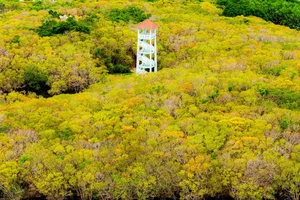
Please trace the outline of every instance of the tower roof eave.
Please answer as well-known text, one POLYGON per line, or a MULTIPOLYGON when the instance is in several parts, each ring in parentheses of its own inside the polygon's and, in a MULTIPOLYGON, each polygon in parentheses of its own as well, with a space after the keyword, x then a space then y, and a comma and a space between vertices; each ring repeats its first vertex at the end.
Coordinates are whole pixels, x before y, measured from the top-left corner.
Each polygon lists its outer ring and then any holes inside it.
POLYGON ((136 25, 135 28, 142 29, 155 29, 159 27, 159 25, 153 22, 148 19, 146 20, 145 20, 142 22, 136 25))

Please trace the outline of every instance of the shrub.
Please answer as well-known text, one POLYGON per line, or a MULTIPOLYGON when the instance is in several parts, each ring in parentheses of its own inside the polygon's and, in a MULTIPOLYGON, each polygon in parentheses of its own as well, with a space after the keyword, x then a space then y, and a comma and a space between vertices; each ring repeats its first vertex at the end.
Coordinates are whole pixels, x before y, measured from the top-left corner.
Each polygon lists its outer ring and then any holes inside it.
POLYGON ((36 67, 31 67, 33 68, 29 68, 25 69, 24 73, 24 77, 25 83, 27 90, 35 92, 39 91, 42 89, 47 87, 48 76, 47 73, 43 72, 42 72, 36 67))
POLYGON ((273 3, 269 5, 268 4, 267 11, 269 15, 267 20, 269 20, 274 23, 287 26, 291 28, 300 30, 300 2, 296 3, 283 1, 277 1, 273 3))
POLYGON ((108 17, 111 21, 118 22, 123 21, 127 23, 130 21, 137 23, 142 21, 150 17, 152 15, 148 14, 145 14, 144 11, 139 8, 133 6, 129 6, 129 7, 123 9, 119 9, 117 8, 113 9, 109 12, 108 17))
POLYGON ((208 96, 208 97, 214 101, 215 101, 215 97, 216 99, 219 95, 219 90, 216 91, 216 92, 208 96))
POLYGON ((20 36, 19 35, 15 35, 12 39, 11 42, 14 43, 20 43, 20 36))
POLYGON ((58 22, 54 20, 48 20, 43 23, 37 30, 37 32, 41 37, 48 36, 52 36, 58 34, 62 34, 68 31, 74 31, 81 32, 89 34, 90 33, 90 29, 89 27, 84 25, 81 23, 76 21, 73 17, 69 17, 66 21, 58 22))
POLYGON ((300 110, 300 93, 298 92, 294 92, 288 89, 279 89, 281 90, 275 89, 271 90, 265 89, 258 89, 258 91, 264 99, 268 99, 276 103, 279 107, 288 109, 293 110, 300 110))
POLYGON ((129 73, 130 71, 130 66, 119 64, 115 64, 117 65, 114 65, 108 68, 109 73, 129 73))
POLYGON ((4 132, 9 130, 9 127, 7 126, 0 126, 0 132, 4 132))
POLYGON ((4 3, 0 2, 0 13, 5 11, 5 9, 6 7, 4 3))
POLYGON ((81 21, 80 22, 80 23, 85 24, 89 26, 94 26, 95 24, 99 19, 99 17, 95 14, 88 14, 87 17, 86 17, 81 21))
POLYGON ((223 15, 231 17, 234 17, 240 15, 249 16, 251 15, 263 18, 267 17, 266 16, 264 12, 263 6, 261 2, 257 1, 243 0, 230 0, 232 1, 228 1, 226 6, 223 12, 223 15))
POLYGON ((226 6, 228 2, 228 0, 217 0, 217 5, 219 5, 226 6))
POLYGON ((58 26, 53 27, 53 30, 55 34, 62 34, 68 31, 74 31, 86 33, 90 33, 90 31, 89 27, 85 26, 82 24, 76 21, 73 17, 69 17, 66 22, 60 22, 56 25, 58 26))
MULTIPOLYGON (((129 73, 130 71, 130 67, 132 63, 132 61, 130 58, 129 60, 127 55, 125 55, 129 52, 123 51, 120 48, 116 47, 115 48, 113 52, 106 51, 105 48, 102 49, 98 47, 94 49, 94 58, 95 58, 102 61, 103 63, 107 68, 108 72, 112 74, 115 73, 129 73)), ((101 65, 100 63, 99 68, 101 65)))
POLYGON ((56 132, 54 135, 55 138, 58 138, 66 140, 73 140, 75 136, 75 133, 71 131, 71 129, 69 128, 67 128, 61 131, 56 132))
POLYGON ((294 110, 299 110, 300 108, 300 93, 296 92, 292 92, 292 91, 288 89, 284 89, 282 90, 275 90, 270 92, 270 95, 276 102, 280 107, 289 109, 294 110))
POLYGON ((42 37, 45 36, 51 36, 55 34, 53 31, 53 27, 54 29, 55 25, 56 27, 58 22, 54 20, 48 20, 44 22, 43 23, 37 30, 38 35, 42 37))
POLYGON ((285 130, 290 126, 288 125, 292 124, 290 120, 286 119, 283 119, 280 123, 280 128, 283 132, 285 130))
POLYGON ((261 96, 265 97, 269 95, 269 90, 267 89, 258 89, 258 91, 261 95, 261 96))
POLYGON ((268 74, 276 76, 279 76, 282 71, 286 69, 286 66, 279 66, 277 67, 273 67, 264 69, 263 72, 264 74, 268 74))
POLYGON ((48 13, 53 17, 59 19, 59 16, 63 14, 61 13, 59 13, 55 11, 51 10, 49 10, 48 13))
POLYGON ((37 10, 35 11, 43 10, 48 8, 48 6, 47 6, 43 3, 44 2, 40 0, 38 1, 34 1, 31 7, 31 10, 37 10))

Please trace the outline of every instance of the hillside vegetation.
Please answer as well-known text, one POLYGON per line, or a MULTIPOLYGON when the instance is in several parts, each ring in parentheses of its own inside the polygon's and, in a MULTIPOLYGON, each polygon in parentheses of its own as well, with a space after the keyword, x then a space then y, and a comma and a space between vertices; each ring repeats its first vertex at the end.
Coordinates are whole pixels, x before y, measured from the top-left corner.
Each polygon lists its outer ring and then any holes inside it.
POLYGON ((216 2, 220 5, 224 5, 225 7, 224 12, 223 10, 223 15, 227 16, 234 17, 239 15, 250 16, 250 15, 260 17, 268 21, 270 21, 276 24, 284 25, 292 28, 300 30, 300 0, 277 0, 273 1, 265 0, 256 0, 252 1, 246 0, 219 0, 216 2))
POLYGON ((237 199, 300 199, 300 32, 253 16, 226 17, 222 15, 224 11, 212 2, 201 2, 197 0, 144 0, 60 1, 56 3, 5 1, 0 1, 0 130, 0 197, 15 199, 39 197, 62 200, 67 198, 92 199, 146 199, 161 198, 206 199, 212 197, 231 197, 237 199), (144 75, 108 73, 128 72, 134 64, 137 39, 134 25, 148 17, 160 25, 158 29, 158 56, 159 72, 144 75), (63 14, 73 15, 64 22, 58 18, 63 14))

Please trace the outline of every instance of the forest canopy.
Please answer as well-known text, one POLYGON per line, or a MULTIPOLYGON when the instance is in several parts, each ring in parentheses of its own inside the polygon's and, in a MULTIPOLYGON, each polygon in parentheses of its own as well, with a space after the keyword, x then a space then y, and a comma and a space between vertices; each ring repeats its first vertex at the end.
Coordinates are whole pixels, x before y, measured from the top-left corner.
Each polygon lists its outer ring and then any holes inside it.
POLYGON ((296 26, 285 25, 286 13, 291 13, 293 24, 297 19, 298 1, 265 1, 255 4, 249 1, 239 0, 237 5, 231 5, 235 0, 222 1, 174 0, 116 0, 34 1, 0 0, 0 198, 13 199, 30 199, 35 198, 50 199, 147 199, 162 198, 201 199, 222 198, 247 199, 300 199, 300 189, 300 33, 296 26), (134 70, 137 46, 137 35, 135 25, 147 18, 160 25, 157 31, 158 72, 139 75, 127 72, 134 70), (264 19, 266 4, 271 5, 285 5, 284 10, 277 9, 282 23, 273 24, 270 13, 264 19), (228 18, 224 14, 231 9, 230 13, 242 10, 248 13, 236 13, 228 18), (263 14, 257 17, 254 13, 263 14))
POLYGON ((250 16, 256 16, 261 18, 267 21, 270 21, 276 24, 284 25, 294 29, 300 30, 300 1, 296 0, 277 0, 273 1, 267 0, 237 0, 218 0, 218 5, 225 5, 225 8, 223 12, 224 16, 234 17, 239 15, 250 16))

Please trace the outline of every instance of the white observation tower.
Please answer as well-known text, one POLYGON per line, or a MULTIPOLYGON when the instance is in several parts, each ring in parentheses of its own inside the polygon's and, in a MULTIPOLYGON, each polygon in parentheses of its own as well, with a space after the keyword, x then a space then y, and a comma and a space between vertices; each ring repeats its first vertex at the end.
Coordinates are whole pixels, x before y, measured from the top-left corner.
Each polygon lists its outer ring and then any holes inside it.
POLYGON ((157 72, 157 62, 156 41, 156 30, 159 26, 159 25, 149 20, 146 20, 135 26, 138 30, 138 37, 137 52, 136 69, 136 73, 155 72, 157 72))

